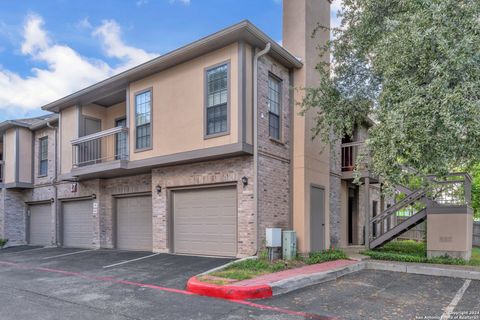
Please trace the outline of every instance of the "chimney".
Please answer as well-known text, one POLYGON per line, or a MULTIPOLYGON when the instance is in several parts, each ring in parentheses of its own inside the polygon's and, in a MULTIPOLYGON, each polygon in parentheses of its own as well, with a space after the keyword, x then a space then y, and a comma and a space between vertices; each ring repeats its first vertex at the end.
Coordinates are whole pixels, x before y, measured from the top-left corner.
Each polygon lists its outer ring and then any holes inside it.
MULTIPOLYGON (((292 163, 293 181, 292 201, 293 215, 293 225, 298 237, 298 251, 305 253, 330 247, 330 201, 338 201, 330 197, 331 182, 336 190, 338 182, 330 179, 330 156, 329 147, 324 145, 319 138, 312 141, 312 135, 311 130, 314 126, 314 118, 315 110, 310 110, 305 116, 299 115, 300 106, 304 93, 301 89, 307 87, 317 86, 319 82, 319 73, 314 69, 320 61, 319 46, 326 44, 329 39, 329 32, 321 30, 314 33, 318 25, 330 26, 330 0, 283 0, 283 46, 291 53, 302 60, 304 66, 300 69, 293 71, 293 86, 298 90, 294 90, 293 137, 293 159, 292 163)), ((334 196, 339 192, 333 192, 334 196)))
POLYGON ((330 0, 283 0, 283 39, 282 37, 283 46, 291 53, 302 60, 304 64, 304 76, 296 80, 296 86, 305 87, 315 85, 319 81, 318 72, 314 69, 320 60, 318 46, 326 44, 329 39, 329 32, 319 30, 313 34, 318 25, 330 27, 330 0))

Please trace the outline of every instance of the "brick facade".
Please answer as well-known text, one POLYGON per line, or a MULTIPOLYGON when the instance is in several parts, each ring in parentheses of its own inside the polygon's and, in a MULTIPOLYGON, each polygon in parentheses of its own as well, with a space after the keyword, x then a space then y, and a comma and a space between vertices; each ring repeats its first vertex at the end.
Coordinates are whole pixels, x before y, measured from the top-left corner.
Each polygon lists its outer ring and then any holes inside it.
POLYGON ((193 188, 206 185, 233 184, 237 186, 238 219, 237 228, 237 256, 247 256, 255 253, 255 216, 253 202, 253 187, 252 183, 244 186, 241 181, 244 176, 253 182, 253 158, 250 156, 243 156, 228 159, 202 162, 193 164, 182 165, 153 169, 152 172, 152 188, 154 189, 158 185, 162 187, 162 192, 157 193, 156 190, 152 190, 153 230, 153 250, 157 252, 166 252, 170 251, 171 247, 169 239, 171 234, 169 229, 171 213, 169 209, 170 205, 172 190, 179 187, 189 187, 193 188))
POLYGON ((291 228, 291 205, 290 201, 291 191, 291 123, 290 82, 289 71, 268 56, 264 56, 259 59, 258 70, 258 135, 259 153, 258 162, 259 228, 259 245, 263 246, 265 238, 265 228, 272 227, 287 229, 291 228), (270 139, 269 132, 268 101, 268 83, 269 75, 281 80, 281 123, 280 140, 270 139))

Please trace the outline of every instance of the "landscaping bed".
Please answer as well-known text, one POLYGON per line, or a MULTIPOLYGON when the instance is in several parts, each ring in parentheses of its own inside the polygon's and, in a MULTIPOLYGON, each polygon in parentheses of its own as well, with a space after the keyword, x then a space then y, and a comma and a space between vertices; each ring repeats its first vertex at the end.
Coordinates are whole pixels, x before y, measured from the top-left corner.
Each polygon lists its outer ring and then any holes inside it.
POLYGON ((243 260, 232 264, 222 269, 197 278, 204 282, 221 285, 230 284, 239 281, 255 278, 255 277, 267 274, 301 267, 324 262, 344 259, 348 259, 346 253, 340 250, 332 249, 311 253, 305 257, 299 256, 295 259, 291 260, 276 260, 269 262, 266 256, 261 254, 259 258, 243 260))
POLYGON ((427 256, 426 243, 422 242, 418 242, 411 240, 401 240, 388 243, 382 247, 377 249, 364 251, 363 254, 369 256, 373 259, 405 262, 422 263, 457 265, 467 265, 480 267, 480 248, 473 248, 471 260, 469 262, 459 258, 442 257, 428 258, 427 256))

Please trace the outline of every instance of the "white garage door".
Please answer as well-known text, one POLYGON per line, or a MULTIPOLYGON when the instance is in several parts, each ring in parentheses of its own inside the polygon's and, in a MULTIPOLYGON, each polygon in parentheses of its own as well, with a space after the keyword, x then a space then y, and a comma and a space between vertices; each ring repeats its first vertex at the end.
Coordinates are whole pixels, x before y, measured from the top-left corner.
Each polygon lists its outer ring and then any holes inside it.
POLYGON ((237 214, 237 195, 236 188, 232 187, 224 187, 220 188, 209 188, 181 191, 175 191, 173 194, 174 249, 176 253, 200 255, 225 256, 236 256, 237 214))
POLYGON ((152 251, 152 200, 151 196, 137 196, 139 197, 118 198, 116 203, 117 213, 117 248, 128 250, 137 250, 152 251))
POLYGON ((92 200, 84 200, 82 201, 71 201, 63 203, 63 246, 67 247, 90 248, 92 247, 94 228, 92 213, 92 200))
POLYGON ((51 210, 51 204, 39 204, 37 205, 31 205, 29 209, 30 210, 29 225, 29 243, 32 245, 39 245, 43 246, 51 244, 52 227, 51 210))

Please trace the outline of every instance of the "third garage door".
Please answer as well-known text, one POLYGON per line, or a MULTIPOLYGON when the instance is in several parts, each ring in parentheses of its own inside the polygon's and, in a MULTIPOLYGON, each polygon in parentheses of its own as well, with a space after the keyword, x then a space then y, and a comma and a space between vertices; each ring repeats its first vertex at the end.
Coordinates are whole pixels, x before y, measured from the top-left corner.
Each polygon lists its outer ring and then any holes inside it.
POLYGON ((152 251, 152 200, 151 196, 138 196, 134 197, 117 198, 117 248, 128 250, 137 250, 152 251))
POLYGON ((92 247, 94 232, 94 226, 92 214, 92 200, 84 200, 82 201, 74 201, 64 202, 62 207, 63 209, 63 246, 69 247, 88 248, 92 247))
POLYGON ((237 214, 237 193, 235 187, 220 187, 218 188, 207 188, 191 190, 174 191, 173 196, 174 249, 176 253, 200 255, 225 256, 236 256, 237 214))

